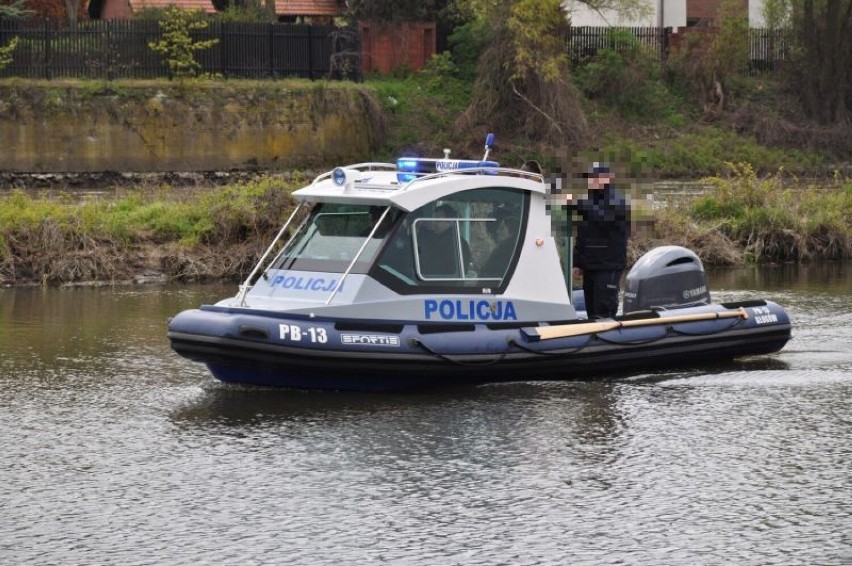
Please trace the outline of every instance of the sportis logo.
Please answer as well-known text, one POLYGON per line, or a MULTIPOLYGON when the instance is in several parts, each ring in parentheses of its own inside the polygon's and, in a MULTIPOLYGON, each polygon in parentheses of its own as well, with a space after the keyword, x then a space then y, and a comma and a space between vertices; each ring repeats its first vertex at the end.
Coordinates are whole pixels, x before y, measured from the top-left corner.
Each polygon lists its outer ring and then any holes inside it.
POLYGON ((368 345, 381 346, 400 347, 400 339, 398 336, 390 335, 355 334, 341 334, 340 336, 342 344, 359 345, 368 345))

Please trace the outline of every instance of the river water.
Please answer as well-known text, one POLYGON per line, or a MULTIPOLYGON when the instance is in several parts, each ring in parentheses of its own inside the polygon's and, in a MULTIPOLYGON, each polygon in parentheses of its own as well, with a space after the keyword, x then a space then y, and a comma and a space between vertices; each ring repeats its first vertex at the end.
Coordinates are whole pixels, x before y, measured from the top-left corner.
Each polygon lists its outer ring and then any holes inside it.
POLYGON ((710 273, 715 301, 764 297, 786 305, 794 323, 794 338, 780 354, 704 369, 643 374, 604 382, 527 382, 408 394, 312 393, 226 386, 212 379, 203 367, 171 354, 165 335, 167 316, 233 292, 233 285, 0 290, 0 564, 700 564, 852 564, 852 264, 823 266, 748 269, 710 273))

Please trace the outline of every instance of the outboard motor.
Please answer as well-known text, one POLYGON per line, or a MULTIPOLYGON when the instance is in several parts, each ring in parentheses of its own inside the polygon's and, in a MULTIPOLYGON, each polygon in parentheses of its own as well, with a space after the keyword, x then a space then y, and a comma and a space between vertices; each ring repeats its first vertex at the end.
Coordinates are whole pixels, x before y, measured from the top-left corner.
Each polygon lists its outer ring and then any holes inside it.
POLYGON ((655 308, 667 308, 710 304, 710 295, 703 266, 697 255, 690 250, 679 246, 663 246, 654 249, 642 256, 631 269, 627 276, 625 292, 623 298, 623 314, 655 308))

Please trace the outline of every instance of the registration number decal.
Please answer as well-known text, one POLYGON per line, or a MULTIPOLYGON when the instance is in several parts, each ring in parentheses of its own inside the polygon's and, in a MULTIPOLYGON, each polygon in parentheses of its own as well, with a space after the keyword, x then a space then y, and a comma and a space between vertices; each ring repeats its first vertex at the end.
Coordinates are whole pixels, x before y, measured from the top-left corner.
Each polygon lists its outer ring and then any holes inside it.
POLYGON ((325 343, 329 340, 326 329, 322 327, 309 326, 304 328, 298 325, 290 324, 279 324, 279 339, 285 341, 297 342, 306 341, 313 343, 325 343))
POLYGON ((769 324, 778 322, 777 315, 771 312, 771 310, 767 307, 753 307, 752 311, 754 315, 755 322, 758 324, 769 324))

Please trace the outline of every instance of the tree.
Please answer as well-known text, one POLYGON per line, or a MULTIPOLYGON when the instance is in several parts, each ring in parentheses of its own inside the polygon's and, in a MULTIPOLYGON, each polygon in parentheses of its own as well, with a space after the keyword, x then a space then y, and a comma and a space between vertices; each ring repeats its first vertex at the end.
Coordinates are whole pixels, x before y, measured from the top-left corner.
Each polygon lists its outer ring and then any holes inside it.
POLYGON ((277 17, 275 11, 274 0, 212 0, 212 4, 217 11, 216 19, 219 21, 247 23, 258 23, 277 22, 277 17))
POLYGON ((770 29, 787 29, 793 37, 793 48, 790 53, 789 86, 799 96, 804 112, 821 124, 828 125, 848 125, 852 116, 852 0, 767 0, 764 9, 764 16, 770 29))
POLYGON ((789 28, 791 24, 791 2, 788 0, 765 0, 763 5, 762 12, 766 27, 771 30, 776 30, 789 28))
POLYGON ((792 30, 796 45, 791 85, 799 95, 805 111, 821 124, 833 124, 848 125, 852 116, 852 0, 792 0, 790 9, 792 30))
POLYGON ((582 4, 598 13, 606 20, 608 15, 612 14, 629 19, 638 19, 646 17, 653 13, 652 4, 644 0, 578 0, 577 3, 582 4))
POLYGON ((668 66, 674 72, 674 76, 683 80, 685 92, 694 87, 695 95, 706 116, 716 115, 726 108, 732 85, 736 77, 742 75, 748 62, 749 42, 749 28, 747 11, 741 0, 722 0, 714 21, 709 21, 700 25, 686 35, 686 46, 681 52, 669 59, 668 66))
POLYGON ((65 9, 69 25, 75 26, 82 8, 84 9, 85 3, 80 0, 64 0, 65 9))
POLYGON ((182 78, 198 76, 202 66, 195 60, 195 52, 210 48, 218 43, 218 39, 202 41, 194 41, 190 35, 190 31, 204 29, 208 27, 207 21, 199 19, 200 14, 188 11, 172 5, 164 11, 163 18, 159 22, 159 26, 163 33, 161 40, 148 42, 149 48, 163 56, 165 62, 169 69, 169 78, 182 78))
POLYGON ((487 26, 488 41, 478 63, 471 104, 456 124, 458 132, 470 132, 479 127, 495 130, 505 137, 521 136, 531 142, 542 142, 554 145, 578 145, 586 134, 587 122, 580 106, 578 93, 569 80, 569 63, 565 42, 568 30, 568 18, 560 0, 498 0, 493 2, 480 2, 487 26))

